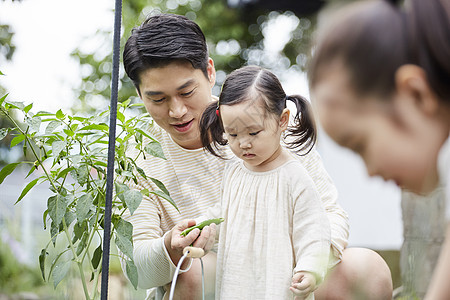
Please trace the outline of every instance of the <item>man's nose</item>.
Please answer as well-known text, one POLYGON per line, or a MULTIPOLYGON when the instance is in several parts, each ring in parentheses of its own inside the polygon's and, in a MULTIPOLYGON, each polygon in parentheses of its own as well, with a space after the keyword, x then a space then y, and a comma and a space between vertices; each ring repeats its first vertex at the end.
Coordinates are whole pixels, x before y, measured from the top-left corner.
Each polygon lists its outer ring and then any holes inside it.
POLYGON ((176 118, 177 119, 181 118, 186 114, 187 110, 187 108, 184 102, 176 97, 173 97, 170 102, 169 112, 169 116, 172 118, 176 118))

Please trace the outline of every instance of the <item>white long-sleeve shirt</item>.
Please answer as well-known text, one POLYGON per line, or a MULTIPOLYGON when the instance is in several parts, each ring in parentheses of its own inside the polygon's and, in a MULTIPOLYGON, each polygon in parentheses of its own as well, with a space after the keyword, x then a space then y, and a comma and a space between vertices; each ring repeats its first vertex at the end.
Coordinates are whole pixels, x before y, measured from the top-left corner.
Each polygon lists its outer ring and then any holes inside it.
MULTIPOLYGON (((221 224, 217 257, 216 274, 216 299, 293 299, 293 295, 289 289, 294 272, 305 271, 314 274, 319 285, 326 274, 330 251, 330 225, 318 193, 312 180, 300 162, 293 158, 280 166, 267 172, 254 172, 246 168, 241 160, 235 159, 228 164, 224 172, 221 201, 206 213, 208 217, 222 217, 226 220, 221 224)), ((312 294, 308 299, 314 299, 312 294)))
MULTIPOLYGON (((202 149, 188 150, 181 147, 173 141, 168 133, 155 124, 150 130, 150 134, 159 141, 167 160, 157 158, 147 155, 145 160, 141 155, 136 162, 145 172, 147 176, 153 177, 163 182, 169 191, 172 198, 178 206, 180 213, 167 201, 154 195, 144 198, 138 208, 131 217, 128 213, 123 217, 133 224, 134 261, 138 271, 138 287, 146 289, 161 286, 171 282, 176 267, 171 260, 165 248, 163 235, 180 221, 189 218, 197 218, 206 213, 207 209, 215 205, 220 200, 220 189, 225 161, 210 154, 202 149)), ((314 150, 305 156, 295 156, 303 165, 312 179, 317 189, 331 225, 331 250, 333 259, 330 260, 330 266, 335 265, 339 260, 348 240, 348 217, 346 213, 337 203, 337 190, 323 166, 319 154, 314 150)), ((138 189, 159 190, 153 182, 140 178, 138 184, 128 183, 131 188, 138 189)), ((224 151, 231 155, 229 148, 225 146, 224 151)), ((137 153, 129 153, 129 157, 134 157, 137 153)))

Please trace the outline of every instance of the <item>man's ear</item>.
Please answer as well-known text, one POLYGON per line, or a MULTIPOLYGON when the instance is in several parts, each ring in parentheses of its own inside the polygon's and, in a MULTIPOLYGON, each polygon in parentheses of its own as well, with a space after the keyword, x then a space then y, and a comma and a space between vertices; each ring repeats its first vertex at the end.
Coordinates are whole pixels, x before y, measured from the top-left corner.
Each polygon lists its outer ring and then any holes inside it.
POLYGON ((395 81, 397 92, 401 99, 407 98, 412 99, 419 110, 430 116, 438 112, 439 108, 439 100, 438 98, 432 89, 427 79, 426 72, 419 66, 408 64, 409 65, 404 65, 398 68, 395 75, 395 81))
POLYGON ((138 88, 136 88, 137 95, 138 95, 141 100, 142 100, 142 95, 141 97, 140 89, 138 88))
POLYGON ((214 62, 212 58, 209 58, 208 60, 207 71, 208 77, 210 84, 211 88, 214 87, 216 78, 216 71, 214 66, 214 62))
POLYGON ((281 117, 280 115, 280 120, 279 125, 282 131, 286 130, 289 124, 290 110, 287 108, 285 108, 282 112, 281 117))

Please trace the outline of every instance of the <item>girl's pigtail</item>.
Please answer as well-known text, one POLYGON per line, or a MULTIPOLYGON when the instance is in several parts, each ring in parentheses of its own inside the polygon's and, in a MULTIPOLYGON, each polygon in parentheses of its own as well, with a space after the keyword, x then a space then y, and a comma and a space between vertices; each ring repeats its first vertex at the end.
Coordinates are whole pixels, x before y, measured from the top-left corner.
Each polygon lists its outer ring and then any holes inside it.
POLYGON ((228 141, 223 137, 224 131, 223 126, 218 113, 217 112, 218 107, 217 102, 213 102, 206 108, 201 118, 199 126, 200 128, 200 134, 202 145, 207 151, 214 155, 218 157, 223 158, 218 152, 219 148, 219 145, 226 145, 228 141))
POLYGON ((310 103, 304 98, 298 95, 288 96, 285 98, 292 101, 296 106, 296 113, 294 119, 294 126, 289 126, 287 130, 286 139, 286 145, 291 149, 295 149, 296 152, 304 152, 299 155, 305 155, 309 153, 313 148, 315 144, 317 138, 317 134, 314 120, 311 109, 310 103))

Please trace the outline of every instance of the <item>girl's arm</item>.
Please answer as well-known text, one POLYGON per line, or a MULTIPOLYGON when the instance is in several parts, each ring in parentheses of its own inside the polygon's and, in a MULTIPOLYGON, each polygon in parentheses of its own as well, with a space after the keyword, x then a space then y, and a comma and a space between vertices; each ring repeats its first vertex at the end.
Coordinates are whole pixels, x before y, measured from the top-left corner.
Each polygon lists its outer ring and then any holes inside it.
POLYGON ((294 164, 295 170, 288 172, 295 175, 291 182, 291 193, 293 200, 293 207, 294 213, 292 221, 292 237, 296 262, 296 266, 294 269, 294 273, 302 271, 313 273, 316 278, 316 285, 320 284, 323 280, 327 272, 330 250, 330 224, 321 201, 314 184, 304 168, 298 164, 294 164))

